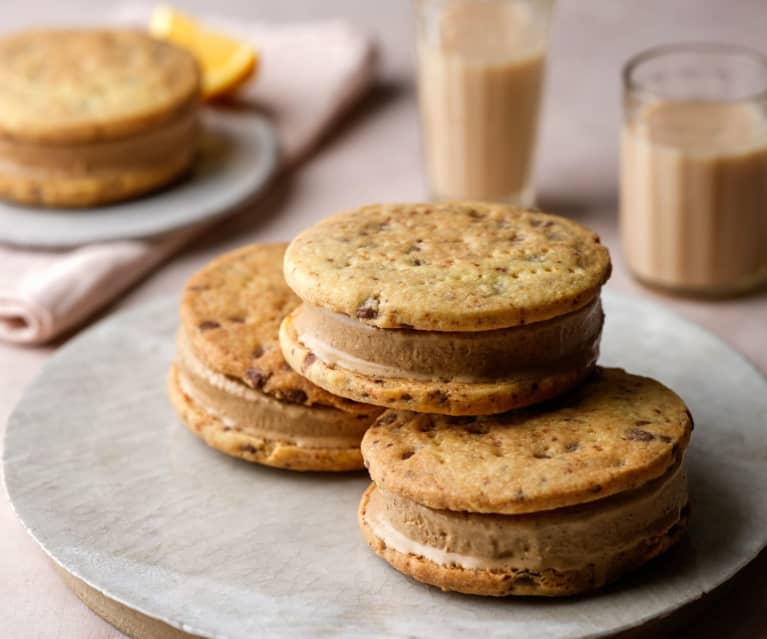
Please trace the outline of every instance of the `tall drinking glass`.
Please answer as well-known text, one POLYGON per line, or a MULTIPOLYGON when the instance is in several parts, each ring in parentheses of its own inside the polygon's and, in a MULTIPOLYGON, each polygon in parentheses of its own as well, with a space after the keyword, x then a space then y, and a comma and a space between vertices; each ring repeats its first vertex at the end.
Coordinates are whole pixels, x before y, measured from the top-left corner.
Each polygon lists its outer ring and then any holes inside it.
POLYGON ((426 171, 431 195, 436 199, 471 199, 508 202, 526 205, 533 204, 532 168, 537 139, 538 122, 550 22, 554 0, 416 0, 418 83, 426 171))
POLYGON ((624 70, 624 123, 622 137, 621 186, 621 235, 627 266, 641 281, 678 292, 711 295, 737 294, 767 282, 767 59, 757 52, 738 46, 709 43, 671 45, 648 50, 629 61, 624 70))

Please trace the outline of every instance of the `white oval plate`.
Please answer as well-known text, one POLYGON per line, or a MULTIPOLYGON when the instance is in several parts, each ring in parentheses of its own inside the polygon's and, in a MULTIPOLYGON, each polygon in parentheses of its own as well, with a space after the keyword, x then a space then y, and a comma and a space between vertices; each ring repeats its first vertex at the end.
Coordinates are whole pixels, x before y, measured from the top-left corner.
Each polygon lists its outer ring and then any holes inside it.
POLYGON ((274 129, 267 119, 254 111, 240 110, 205 109, 203 118, 204 128, 199 157, 188 176, 160 191, 135 199, 100 207, 80 209, 57 209, 21 206, 0 201, 0 242, 33 247, 69 247, 89 243, 154 236, 230 213, 236 206, 257 193, 268 181, 277 166, 277 139, 274 129))
POLYGON ((368 481, 362 473, 339 475, 301 474, 250 465, 210 450, 179 424, 165 396, 165 372, 173 355, 177 300, 169 299, 114 316, 71 341, 51 361, 23 398, 9 421, 5 449, 5 477, 11 501, 28 530, 48 554, 68 571, 114 600, 191 633, 226 639, 329 637, 477 637, 577 638, 607 635, 668 614, 730 578, 767 544, 767 440, 764 435, 767 381, 739 355, 709 333, 647 302, 605 294, 607 319, 602 362, 659 378, 684 395, 697 420, 689 457, 693 506, 689 539, 665 557, 597 595, 559 600, 485 599, 444 593, 400 575, 368 550, 356 527, 357 502, 368 481))

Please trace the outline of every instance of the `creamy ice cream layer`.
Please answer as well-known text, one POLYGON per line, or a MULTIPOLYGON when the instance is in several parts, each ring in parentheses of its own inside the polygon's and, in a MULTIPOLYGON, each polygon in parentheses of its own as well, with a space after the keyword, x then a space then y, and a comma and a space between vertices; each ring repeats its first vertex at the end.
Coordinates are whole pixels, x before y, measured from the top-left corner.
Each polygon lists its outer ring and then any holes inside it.
POLYGON ((185 152, 194 147, 199 131, 199 110, 195 102, 168 121, 141 134, 114 140, 76 144, 39 144, 9 139, 0 139, 0 171, 5 174, 42 175, 61 172, 78 175, 124 170, 136 167, 144 169, 163 165, 177 157, 180 152, 185 152))
POLYGON ((686 471, 682 465, 678 465, 665 475, 636 490, 583 505, 524 515, 498 515, 434 510, 377 488, 370 495, 364 515, 365 521, 386 546, 402 553, 419 555, 440 565, 473 569, 576 570, 592 564, 596 567, 609 563, 610 559, 648 539, 665 534, 678 520, 688 500, 686 471))
POLYGON ((350 414, 330 407, 310 407, 280 401, 210 369, 192 353, 182 332, 179 337, 176 363, 179 373, 179 384, 182 390, 192 401, 206 412, 220 420, 225 426, 266 439, 282 441, 309 448, 346 448, 359 446, 361 439, 371 420, 371 416, 350 414))
POLYGON ((593 302, 574 312, 542 322, 502 329, 474 332, 443 332, 402 329, 380 329, 346 316, 304 303, 291 315, 291 323, 299 341, 324 363, 374 377, 466 382, 470 383, 543 377, 548 373, 585 367, 596 361, 604 316, 598 297, 593 302))

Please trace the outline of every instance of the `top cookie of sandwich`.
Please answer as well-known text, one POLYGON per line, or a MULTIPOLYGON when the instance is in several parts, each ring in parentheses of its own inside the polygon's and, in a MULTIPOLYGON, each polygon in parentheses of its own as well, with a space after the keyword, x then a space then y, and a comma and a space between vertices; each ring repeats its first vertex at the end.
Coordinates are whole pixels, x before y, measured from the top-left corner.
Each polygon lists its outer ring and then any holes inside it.
POLYGON ((462 202, 432 204, 372 205, 334 215, 301 233, 289 245, 285 259, 285 278, 291 287, 305 302, 356 318, 375 327, 441 331, 477 331, 508 327, 549 319, 580 308, 594 299, 610 273, 610 257, 596 234, 574 222, 558 216, 497 204, 462 202))
POLYGON ((620 369, 599 369, 577 390, 551 402, 503 414, 483 417, 454 417, 390 410, 384 413, 367 432, 362 443, 362 453, 373 480, 380 488, 432 508, 483 513, 515 514, 539 511, 585 503, 636 488, 662 475, 679 463, 691 435, 692 419, 682 399, 662 384, 649 378, 632 375, 620 369))
POLYGON ((380 409, 336 396, 316 386, 291 369, 284 360, 278 342, 279 325, 284 317, 301 302, 283 281, 282 262, 286 244, 265 244, 248 246, 222 255, 191 277, 185 286, 181 304, 181 328, 193 354, 212 370, 236 379, 249 386, 289 403, 335 407, 348 412, 372 415, 380 409))
POLYGON ((197 63, 188 52, 137 31, 115 30, 62 29, 26 31, 0 39, 0 136, 32 142, 57 143, 80 143, 126 136, 164 121, 175 112, 198 99, 200 78, 197 63))

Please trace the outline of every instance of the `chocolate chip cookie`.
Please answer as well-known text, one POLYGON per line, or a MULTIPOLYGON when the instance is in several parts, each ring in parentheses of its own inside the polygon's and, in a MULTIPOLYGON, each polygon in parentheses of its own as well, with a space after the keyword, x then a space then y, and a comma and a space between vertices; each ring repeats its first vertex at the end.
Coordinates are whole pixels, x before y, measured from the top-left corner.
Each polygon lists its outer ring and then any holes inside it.
POLYGON ((691 434, 692 419, 682 399, 658 382, 617 369, 599 369, 578 389, 546 404, 505 414, 483 417, 450 417, 391 410, 383 413, 363 438, 362 452, 374 483, 362 498, 359 514, 361 531, 372 548, 399 571, 444 589, 483 595, 567 595, 598 588, 665 551, 681 536, 685 528, 688 501, 683 456, 691 434))
POLYGON ((24 203, 57 207, 94 206, 132 197, 166 185, 189 168, 196 154, 199 129, 200 74, 195 59, 186 51, 133 30, 75 29, 28 30, 0 39, 0 160, 0 197, 24 203))
POLYGON ((192 277, 186 284, 181 304, 181 325, 178 334, 177 356, 169 376, 170 396, 184 423, 213 447, 231 455, 264 464, 301 470, 348 470, 361 468, 360 440, 367 427, 380 412, 378 408, 335 396, 315 386, 286 365, 277 342, 277 331, 282 318, 300 302, 283 281, 281 267, 285 244, 249 246, 221 256, 192 277))
POLYGON ((596 361, 603 320, 599 292, 610 273, 610 255, 594 233, 572 221, 552 215, 496 204, 454 202, 437 204, 372 205, 333 216, 298 235, 289 246, 285 258, 285 279, 303 302, 283 323, 279 334, 284 356, 290 365, 314 383, 338 395, 386 407, 453 415, 492 414, 542 401, 572 388, 589 373, 596 361))

